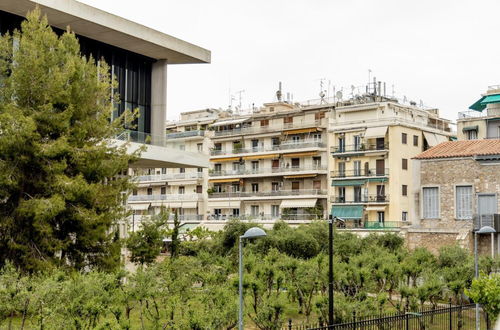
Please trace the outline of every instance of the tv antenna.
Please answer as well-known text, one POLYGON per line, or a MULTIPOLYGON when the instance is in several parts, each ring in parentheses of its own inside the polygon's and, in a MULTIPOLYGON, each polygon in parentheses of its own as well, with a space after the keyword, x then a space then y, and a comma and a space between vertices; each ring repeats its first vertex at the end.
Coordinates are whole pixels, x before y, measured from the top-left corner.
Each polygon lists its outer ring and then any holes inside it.
POLYGON ((241 110, 242 106, 242 93, 246 92, 244 91, 246 90, 241 90, 234 93, 238 94, 239 99, 239 103, 237 109, 238 114, 240 110, 241 110))

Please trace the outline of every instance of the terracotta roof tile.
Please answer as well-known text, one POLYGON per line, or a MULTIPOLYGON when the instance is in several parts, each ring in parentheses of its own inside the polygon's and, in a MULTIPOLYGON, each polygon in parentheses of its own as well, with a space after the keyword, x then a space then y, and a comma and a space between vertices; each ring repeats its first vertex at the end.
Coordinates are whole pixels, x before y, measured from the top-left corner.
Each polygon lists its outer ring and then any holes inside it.
POLYGON ((483 140, 476 140, 456 141, 444 142, 416 156, 415 159, 429 159, 444 158, 467 157, 486 155, 500 155, 500 139, 487 139, 483 140))

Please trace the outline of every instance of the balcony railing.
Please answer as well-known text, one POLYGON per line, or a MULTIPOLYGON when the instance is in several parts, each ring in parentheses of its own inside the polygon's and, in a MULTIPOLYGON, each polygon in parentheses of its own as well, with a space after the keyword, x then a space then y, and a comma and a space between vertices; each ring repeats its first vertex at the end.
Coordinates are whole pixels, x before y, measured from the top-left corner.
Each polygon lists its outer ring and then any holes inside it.
POLYGON ((485 214, 480 216, 477 214, 473 214, 474 229, 479 229, 485 226, 489 226, 493 228, 499 233, 500 233, 500 215, 498 214, 485 214))
MULTIPOLYGON (((203 219, 203 215, 195 214, 189 214, 185 215, 178 215, 178 219, 182 224, 182 222, 193 221, 202 221, 203 219)), ((134 221, 140 222, 141 220, 143 221, 146 219, 150 219, 152 215, 134 215, 134 221)), ((170 213, 168 219, 169 222, 174 220, 174 214, 170 213)))
POLYGON ((380 150, 381 151, 388 150, 389 146, 389 144, 388 143, 378 144, 376 143, 370 144, 362 143, 364 144, 352 145, 338 146, 332 147, 332 148, 331 152, 335 154, 346 153, 355 153, 359 152, 360 153, 368 151, 376 151, 380 150))
POLYGON ((247 169, 225 170, 212 172, 208 175, 215 177, 220 176, 233 176, 242 175, 263 174, 267 174, 290 173, 308 171, 323 171, 327 170, 327 165, 319 165, 317 166, 313 166, 291 167, 279 167, 269 168, 247 169))
POLYGON ((364 222, 359 219, 352 220, 348 219, 350 220, 336 222, 336 227, 342 229, 371 229, 375 230, 394 229, 400 228, 403 226, 411 224, 405 221, 385 221, 381 222, 375 221, 364 221, 364 222))
POLYGON ((369 194, 371 195, 362 195, 358 198, 354 197, 355 198, 349 198, 341 196, 336 196, 333 198, 333 202, 336 203, 346 204, 353 203, 385 203, 389 202, 389 195, 369 194))
POLYGON ((202 194, 156 194, 154 195, 133 195, 129 196, 128 200, 129 202, 144 201, 191 201, 195 200, 197 201, 202 198, 202 194))
POLYGON ((191 130, 193 131, 178 132, 166 134, 167 141, 169 139, 175 139, 191 137, 198 136, 205 136, 205 130, 191 130))
POLYGON ((384 168, 386 169, 372 169, 364 170, 366 169, 355 170, 335 171, 331 171, 331 177, 336 178, 362 177, 381 177, 388 176, 389 174, 389 168, 384 168))
MULTIPOLYGON (((237 135, 248 134, 261 133, 276 132, 288 129, 314 127, 326 126, 326 120, 322 122, 321 120, 315 120, 315 121, 295 123, 290 123, 278 125, 258 126, 251 126, 238 128, 227 130, 220 130, 214 132, 216 137, 224 136, 237 135)), ((260 123, 255 123, 258 125, 260 123)))
POLYGON ((296 190, 283 190, 269 191, 247 192, 215 192, 209 194, 209 198, 230 198, 253 197, 281 196, 290 196, 313 195, 325 195, 328 193, 324 190, 316 189, 300 189, 296 190))
POLYGON ((305 140, 300 142, 281 143, 283 144, 267 147, 240 148, 229 150, 212 150, 211 153, 212 156, 224 155, 233 154, 254 153, 259 152, 267 152, 285 150, 295 149, 314 148, 325 148, 326 144, 322 142, 318 141, 313 141, 305 140))
POLYGON ((323 216, 319 216, 315 214, 303 214, 281 215, 260 214, 258 215, 241 215, 237 216, 231 215, 220 215, 213 214, 208 216, 208 220, 221 221, 233 220, 250 221, 276 221, 280 220, 287 221, 305 221, 320 220, 325 218, 323 216))
POLYGON ((182 150, 185 148, 185 144, 177 141, 168 140, 165 136, 152 135, 148 133, 129 130, 124 130, 114 137, 116 140, 132 142, 152 145, 161 146, 174 149, 178 149, 182 150))
POLYGON ((193 173, 174 173, 155 175, 142 175, 133 177, 133 180, 137 182, 156 182, 172 180, 193 179, 200 179, 203 177, 203 173, 197 172, 193 173))

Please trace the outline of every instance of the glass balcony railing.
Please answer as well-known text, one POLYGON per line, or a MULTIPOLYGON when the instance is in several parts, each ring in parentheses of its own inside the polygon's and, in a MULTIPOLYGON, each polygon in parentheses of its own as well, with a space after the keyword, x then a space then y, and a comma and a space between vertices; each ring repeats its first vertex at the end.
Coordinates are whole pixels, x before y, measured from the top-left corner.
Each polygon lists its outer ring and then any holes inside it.
POLYGON ((342 196, 336 196, 333 198, 333 202, 336 203, 342 204, 365 203, 385 203, 389 202, 389 195, 371 194, 367 195, 362 195, 357 198, 358 197, 349 197, 349 198, 342 196))
POLYGON ((389 144, 387 143, 377 143, 369 144, 363 143, 365 144, 350 145, 338 146, 332 147, 331 152, 335 154, 348 153, 362 153, 368 151, 381 151, 388 150, 389 148, 389 144))
POLYGON ((152 201, 197 201, 202 198, 202 194, 154 194, 152 195, 132 195, 128 197, 128 202, 132 202, 145 201, 143 202, 152 201))
POLYGON ((283 144, 268 147, 264 147, 260 146, 259 147, 243 148, 237 148, 230 150, 218 150, 216 149, 211 151, 211 155, 214 156, 234 154, 254 153, 261 152, 267 152, 287 150, 293 149, 316 148, 325 148, 326 144, 320 141, 310 140, 302 140, 304 141, 297 142, 281 143, 283 144))
POLYGON ((251 174, 268 174, 289 173, 309 171, 327 171, 327 165, 319 165, 317 166, 313 166, 291 167, 278 167, 268 168, 248 169, 240 168, 242 169, 230 170, 214 171, 209 174, 211 177, 224 176, 253 175, 251 174))
POLYGON ((274 132, 297 128, 320 127, 325 127, 327 122, 324 120, 316 120, 314 121, 302 122, 281 124, 279 125, 255 126, 250 126, 232 129, 226 130, 219 130, 215 131, 215 137, 229 136, 234 135, 248 134, 261 133, 274 132))
POLYGON ((214 192, 209 194, 209 198, 231 198, 254 197, 282 196, 290 196, 313 195, 325 195, 327 194, 326 190, 316 189, 300 189, 296 190, 283 190, 269 191, 247 192, 214 192))
POLYGON ((154 175, 141 175, 133 177, 132 180, 136 182, 158 182, 172 180, 184 180, 182 179, 190 180, 199 179, 203 178, 203 173, 197 172, 193 173, 174 173, 154 175))
POLYGON ((368 229, 380 230, 389 229, 396 229, 408 224, 408 222, 398 221, 384 221, 380 222, 376 221, 367 221, 363 223, 363 228, 368 229))
POLYGON ((124 130, 119 134, 115 136, 116 140, 152 145, 165 147, 174 149, 185 150, 185 144, 178 141, 169 140, 164 136, 152 135, 148 133, 129 130, 124 130))
POLYGON ((389 168, 384 168, 386 169, 367 169, 353 170, 335 171, 331 171, 331 174, 330 172, 332 178, 339 178, 362 177, 384 177, 389 175, 389 168))
POLYGON ((202 137, 205 136, 205 130, 191 130, 193 131, 178 132, 166 134, 166 139, 176 139, 192 137, 198 136, 202 137))

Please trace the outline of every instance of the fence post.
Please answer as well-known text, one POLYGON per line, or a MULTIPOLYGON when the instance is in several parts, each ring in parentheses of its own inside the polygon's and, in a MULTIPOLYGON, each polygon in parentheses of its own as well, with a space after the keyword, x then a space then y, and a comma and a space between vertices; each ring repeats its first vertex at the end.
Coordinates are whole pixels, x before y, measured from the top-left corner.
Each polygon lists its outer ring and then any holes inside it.
POLYGON ((405 314, 405 322, 406 330, 409 330, 409 315, 407 311, 405 314))
POLYGON ((292 319, 289 319, 288 322, 288 329, 291 330, 292 330, 292 319))
POLYGON ((449 304, 449 330, 452 330, 452 306, 451 299, 450 297, 449 304))
POLYGON ((324 326, 322 317, 320 315, 319 320, 319 327, 323 327, 324 326))

